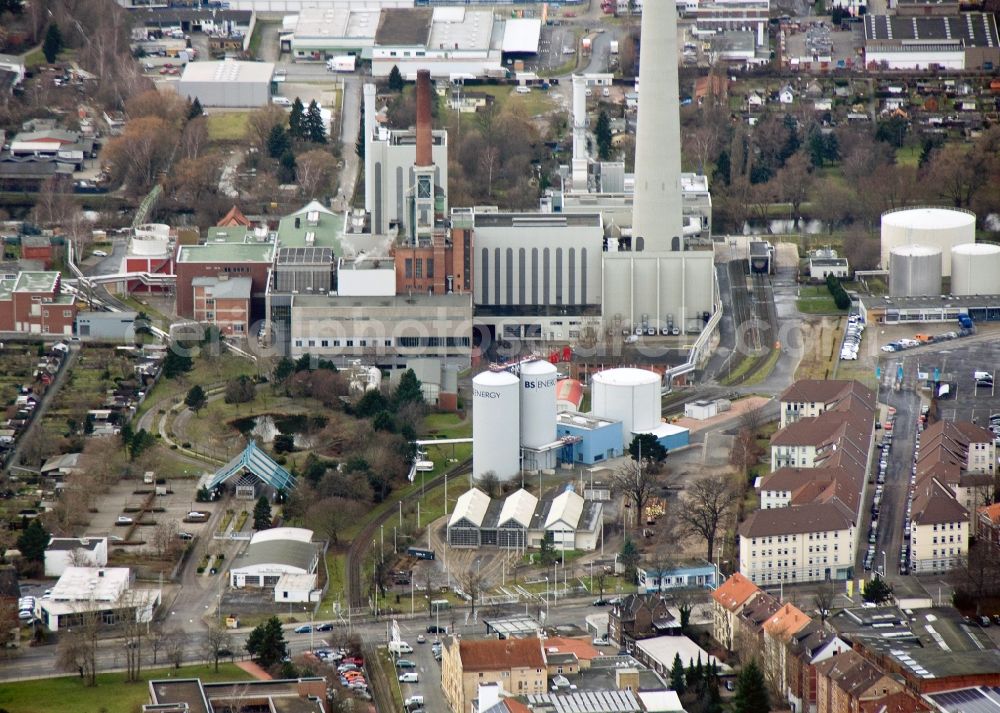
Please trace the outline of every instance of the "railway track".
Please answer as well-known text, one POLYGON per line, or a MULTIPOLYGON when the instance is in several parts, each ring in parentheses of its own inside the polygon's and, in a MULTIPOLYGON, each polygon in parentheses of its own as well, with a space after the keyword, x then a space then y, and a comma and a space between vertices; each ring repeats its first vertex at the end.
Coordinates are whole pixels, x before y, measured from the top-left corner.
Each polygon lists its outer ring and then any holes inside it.
POLYGON ((731 261, 728 266, 731 289, 733 320, 736 333, 736 348, 738 353, 753 360, 748 368, 740 372, 739 377, 727 382, 730 386, 742 383, 760 373, 769 362, 774 350, 778 334, 778 323, 770 276, 762 274, 748 274, 747 264, 743 261, 731 261))
MULTIPOLYGON (((364 553, 369 542, 373 540, 380 525, 397 516, 396 509, 389 508, 382 514, 370 521, 354 539, 348 549, 345 560, 345 568, 347 576, 347 599, 351 608, 363 608, 367 604, 362 581, 361 572, 364 560, 364 553)), ((426 482, 423 490, 432 489, 443 483, 446 477, 453 477, 466 471, 472 464, 473 459, 469 458, 455 465, 444 474, 438 476, 426 482)), ((420 497, 420 491, 416 490, 403 499, 404 503, 420 497)))

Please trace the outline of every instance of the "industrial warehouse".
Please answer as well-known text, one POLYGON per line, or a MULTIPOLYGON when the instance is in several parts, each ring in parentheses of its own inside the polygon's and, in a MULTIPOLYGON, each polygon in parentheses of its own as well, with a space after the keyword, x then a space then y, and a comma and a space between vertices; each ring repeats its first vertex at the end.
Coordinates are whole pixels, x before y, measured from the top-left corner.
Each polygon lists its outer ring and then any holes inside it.
POLYGON ((515 491, 503 499, 492 499, 480 489, 474 488, 460 496, 447 524, 447 543, 453 547, 475 547, 493 546, 505 549, 521 550, 540 547, 543 540, 549 541, 555 551, 575 550, 592 551, 599 546, 602 529, 603 513, 602 503, 587 500, 575 492, 572 485, 567 485, 559 494, 542 500, 523 488, 515 491))

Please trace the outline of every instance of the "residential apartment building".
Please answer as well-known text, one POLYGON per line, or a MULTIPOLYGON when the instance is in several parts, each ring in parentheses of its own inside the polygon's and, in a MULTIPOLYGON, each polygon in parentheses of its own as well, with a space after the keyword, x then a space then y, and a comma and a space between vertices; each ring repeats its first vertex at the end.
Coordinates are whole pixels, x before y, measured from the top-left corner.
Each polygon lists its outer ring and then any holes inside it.
POLYGON ((976 530, 976 513, 978 508, 991 502, 993 493, 997 451, 992 432, 971 422, 963 421, 938 421, 928 426, 922 434, 916 475, 918 485, 927 478, 935 478, 950 491, 970 515, 970 533, 976 530))
POLYGON ((744 605, 737 616, 733 620, 733 651, 742 652, 744 656, 754 657, 758 653, 763 651, 763 624, 781 608, 780 601, 766 592, 758 590, 744 605))
POLYGON ((806 380, 791 385, 781 396, 781 428, 771 440, 772 473, 759 481, 761 509, 751 514, 740 526, 740 572, 755 583, 790 581, 801 582, 852 577, 868 464, 873 445, 873 428, 876 407, 875 394, 856 382, 829 382, 806 380))
POLYGON ((855 557, 855 524, 856 514, 847 509, 841 501, 827 502, 814 502, 799 506, 779 509, 761 510, 751 513, 740 528, 740 571, 754 583, 801 582, 834 579, 846 579, 850 577, 855 557))
POLYGON ((915 710, 912 704, 920 701, 907 693, 903 684, 898 678, 889 675, 854 651, 846 651, 817 664, 817 700, 816 713, 875 713, 879 711, 891 711, 898 713, 915 710), (906 705, 907 698, 911 704, 906 705))
POLYGON ((816 713, 816 703, 817 699, 816 686, 817 676, 816 665, 851 648, 849 644, 827 628, 825 624, 814 620, 791 636, 787 644, 785 681, 787 686, 781 693, 788 699, 792 713, 816 713))
POLYGON ((63 294, 60 272, 35 272, 23 271, 13 278, 0 279, 0 332, 16 332, 28 334, 39 334, 71 336, 76 314, 75 301, 71 294, 63 294))
POLYGON ((1000 547, 1000 503, 995 503, 988 506, 982 506, 978 508, 977 537, 984 542, 988 542, 996 547, 1000 547))
POLYGON ((460 640, 450 637, 445 637, 441 665, 441 685, 446 698, 453 713, 468 713, 477 696, 478 686, 495 682, 508 694, 517 695, 546 694, 548 683, 548 673, 541 640, 534 637, 519 639, 460 640))
POLYGON ((630 594, 620 600, 610 611, 608 629, 609 639, 617 645, 631 649, 635 641, 680 631, 679 621, 670 613, 666 598, 659 593, 652 594, 630 594))
POLYGON ((929 478, 918 484, 913 502, 910 541, 910 564, 914 573, 943 572, 960 565, 968 553, 969 523, 969 513, 954 497, 951 491, 935 478, 929 478))
POLYGON ((755 584, 738 572, 735 572, 724 582, 712 592, 713 606, 713 638, 728 651, 732 651, 734 647, 734 640, 735 622, 745 604, 756 594, 761 591, 755 584))
POLYGON ((852 394, 858 395, 866 398, 872 395, 871 391, 856 381, 850 380, 826 380, 804 379, 793 382, 780 396, 780 427, 783 428, 800 418, 815 417, 834 406, 852 394))
POLYGON ((787 663, 788 657, 788 644, 794 635, 811 623, 811 618, 790 603, 786 603, 763 624, 763 635, 762 666, 765 677, 772 690, 783 696, 788 687, 787 663))

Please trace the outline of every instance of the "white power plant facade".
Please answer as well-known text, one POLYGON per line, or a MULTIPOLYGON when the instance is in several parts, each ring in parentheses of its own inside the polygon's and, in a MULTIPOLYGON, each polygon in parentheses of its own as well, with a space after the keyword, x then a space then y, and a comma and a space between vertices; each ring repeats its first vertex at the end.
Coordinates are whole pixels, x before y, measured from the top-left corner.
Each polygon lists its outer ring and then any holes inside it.
POLYGON ((520 416, 519 379, 507 371, 485 371, 473 378, 473 476, 476 480, 489 471, 494 471, 501 480, 513 479, 520 472, 520 416))
POLYGON ((978 295, 1000 295, 1000 245, 989 243, 969 243, 956 246, 951 250, 951 294, 963 296, 978 295))
POLYGON ((881 223, 881 262, 883 269, 890 269, 890 255, 893 249, 909 245, 915 245, 936 248, 942 252, 941 268, 943 277, 950 277, 952 273, 951 258, 951 249, 958 245, 975 242, 975 231, 976 217, 973 212, 960 209, 931 207, 894 210, 882 214, 881 223))
POLYGON ((661 424, 661 376, 656 372, 635 368, 617 368, 595 373, 592 379, 592 413, 603 417, 620 420, 625 444, 631 442, 633 434, 652 431, 661 424))

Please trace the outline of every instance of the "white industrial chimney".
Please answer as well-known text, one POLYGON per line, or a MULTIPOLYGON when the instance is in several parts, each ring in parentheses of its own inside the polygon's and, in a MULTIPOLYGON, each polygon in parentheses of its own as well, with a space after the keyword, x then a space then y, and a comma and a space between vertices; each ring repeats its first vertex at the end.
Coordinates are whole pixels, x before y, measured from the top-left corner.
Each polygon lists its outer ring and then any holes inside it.
POLYGON ((640 236, 647 251, 670 251, 673 237, 683 246, 682 202, 680 182, 681 160, 676 6, 672 0, 647 0, 643 4, 640 57, 640 94, 638 111, 635 168, 635 191, 632 227, 633 245, 640 236))
POLYGON ((586 78, 581 75, 573 75, 573 145, 572 168, 572 185, 574 190, 581 191, 587 191, 588 166, 587 133, 586 89, 586 78))

